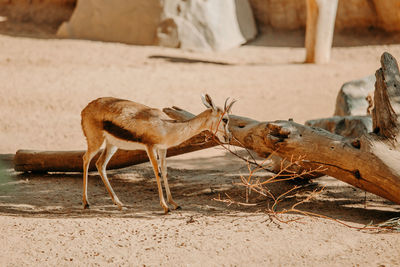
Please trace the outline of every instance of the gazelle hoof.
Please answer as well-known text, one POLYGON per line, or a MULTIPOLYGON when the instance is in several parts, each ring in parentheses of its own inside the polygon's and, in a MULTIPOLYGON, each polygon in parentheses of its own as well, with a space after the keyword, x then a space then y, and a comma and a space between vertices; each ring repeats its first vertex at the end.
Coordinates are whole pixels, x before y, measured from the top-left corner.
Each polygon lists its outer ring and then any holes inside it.
POLYGON ((177 206, 176 205, 175 210, 181 210, 182 209, 181 206, 177 206))
POLYGON ((84 203, 83 205, 83 209, 89 209, 90 207, 89 203, 84 203))
POLYGON ((123 207, 123 205, 120 201, 119 203, 115 203, 115 205, 117 205, 119 210, 122 211, 123 207))
POLYGON ((167 208, 163 207, 164 209, 164 214, 168 214, 169 210, 170 211, 168 207, 167 208))

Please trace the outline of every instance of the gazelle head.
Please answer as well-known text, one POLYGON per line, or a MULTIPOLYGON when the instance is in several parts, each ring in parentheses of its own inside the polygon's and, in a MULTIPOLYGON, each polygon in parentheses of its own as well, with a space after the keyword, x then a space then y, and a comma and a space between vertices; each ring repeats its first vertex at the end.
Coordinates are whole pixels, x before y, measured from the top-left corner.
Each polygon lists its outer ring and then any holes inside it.
POLYGON ((209 95, 205 94, 206 95, 202 95, 202 99, 203 103, 207 108, 211 109, 211 115, 209 119, 209 130, 218 138, 221 143, 229 143, 232 137, 232 135, 228 128, 229 120, 229 113, 233 104, 237 101, 233 100, 228 104, 229 97, 226 99, 225 104, 223 110, 215 105, 209 95))

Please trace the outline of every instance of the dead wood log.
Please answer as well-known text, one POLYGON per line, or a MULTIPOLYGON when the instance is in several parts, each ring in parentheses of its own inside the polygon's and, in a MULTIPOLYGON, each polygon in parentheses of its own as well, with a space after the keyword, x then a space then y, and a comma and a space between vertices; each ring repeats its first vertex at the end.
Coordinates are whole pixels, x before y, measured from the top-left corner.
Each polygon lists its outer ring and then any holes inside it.
POLYGON ((397 139, 400 129, 400 122, 399 118, 400 110, 400 77, 398 65, 396 59, 388 53, 384 53, 381 58, 381 68, 376 73, 376 79, 374 97, 374 108, 372 109, 373 125, 373 132, 379 135, 395 145, 399 145, 399 140, 397 139))
MULTIPOLYGON (((305 126, 291 121, 258 122, 231 115, 230 128, 234 136, 243 146, 256 152, 262 156, 274 152, 280 157, 288 159, 292 157, 304 156, 305 160, 301 162, 302 167, 309 169, 315 169, 321 166, 325 167, 323 173, 329 175, 361 189, 378 195, 394 202, 400 204, 400 146, 399 142, 400 122, 397 114, 400 114, 400 75, 396 60, 389 53, 383 53, 381 61, 382 68, 375 73, 377 79, 374 99, 375 105, 373 112, 373 122, 374 134, 363 134, 360 138, 350 139, 319 128, 305 126)), ((178 111, 183 118, 189 114, 185 111, 178 111)))
MULTIPOLYGON (((14 168, 16 171, 33 172, 81 172, 83 164, 82 157, 85 151, 46 151, 24 150, 18 150, 14 157, 14 168)), ((122 168, 137 164, 143 163, 149 161, 145 151, 139 150, 128 151, 124 150, 118 150, 107 166, 107 169, 113 169, 122 168)), ((210 140, 206 141, 206 133, 202 133, 190 139, 175 147, 168 149, 167 153, 167 157, 169 157, 208 148, 217 145, 216 141, 210 140)), ((91 171, 96 170, 95 163, 101 152, 101 150, 92 161, 89 170, 91 171)))

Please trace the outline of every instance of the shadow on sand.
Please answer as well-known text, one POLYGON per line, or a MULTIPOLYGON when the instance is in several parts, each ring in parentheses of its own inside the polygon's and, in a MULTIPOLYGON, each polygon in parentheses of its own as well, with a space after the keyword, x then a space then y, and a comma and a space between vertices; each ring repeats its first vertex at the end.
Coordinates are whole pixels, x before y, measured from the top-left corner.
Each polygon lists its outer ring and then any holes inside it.
MULTIPOLYGON (((148 163, 124 169, 108 171, 111 183, 120 200, 126 205, 121 212, 113 204, 99 176, 94 172, 90 174, 88 191, 91 208, 83 211, 81 204, 82 184, 81 173, 64 173, 42 174, 14 173, 9 170, 6 172, 10 174, 7 178, 3 175, 0 182, 0 214, 9 216, 51 218, 87 218, 102 217, 125 218, 146 218, 150 219, 156 216, 164 216, 159 203, 157 188, 151 167, 148 163)), ((170 212, 190 215, 217 216, 243 216, 238 214, 264 213, 267 219, 266 209, 273 204, 271 200, 252 193, 249 201, 257 205, 249 206, 228 205, 212 199, 218 198, 226 199, 228 195, 237 202, 244 202, 245 188, 234 184, 240 181, 239 177, 247 174, 245 164, 229 155, 213 157, 187 160, 179 160, 184 168, 169 167, 168 171, 171 190, 176 202, 182 206, 182 210, 170 212)), ((371 222, 378 223, 400 215, 400 206, 370 194, 366 194, 361 191, 329 177, 322 177, 311 183, 306 183, 290 197, 281 202, 278 207, 278 211, 289 208, 294 204, 306 198, 311 191, 321 186, 325 186, 325 190, 314 199, 298 207, 303 210, 327 216, 336 219, 354 223, 367 224, 371 222)), ((289 190, 294 186, 293 182, 283 182, 273 184, 270 189, 276 196, 289 190)), ((262 171, 255 178, 266 177, 267 173, 262 171)), ((172 165, 179 164, 177 159, 172 165)))

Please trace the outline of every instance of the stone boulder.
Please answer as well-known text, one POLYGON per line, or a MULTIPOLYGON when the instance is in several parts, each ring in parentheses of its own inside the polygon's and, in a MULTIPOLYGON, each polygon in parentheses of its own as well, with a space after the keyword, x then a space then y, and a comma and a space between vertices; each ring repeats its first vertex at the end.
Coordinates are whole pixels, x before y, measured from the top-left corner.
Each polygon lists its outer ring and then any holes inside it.
POLYGON ((367 110, 369 105, 367 100, 367 96, 375 90, 375 75, 371 75, 361 79, 348 82, 343 85, 340 90, 337 97, 335 110, 334 115, 338 116, 359 115, 367 115, 367 110))
POLYGON ((95 40, 119 42, 140 45, 156 45, 202 51, 223 50, 238 46, 245 43, 256 36, 257 31, 251 8, 247 0, 207 0, 125 0, 78 0, 76 8, 69 21, 62 24, 57 33, 58 37, 69 38, 79 38, 95 40))
POLYGON ((354 138, 360 137, 362 135, 367 133, 372 132, 372 118, 369 116, 335 116, 330 118, 318 119, 306 121, 305 125, 312 127, 316 127, 324 129, 332 133, 340 135, 345 137, 354 138))

